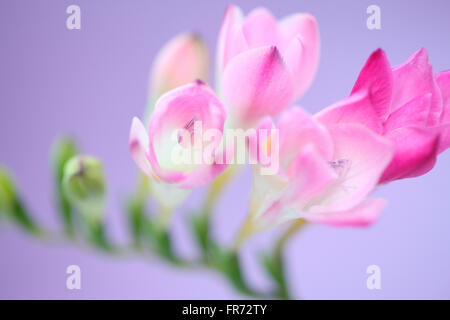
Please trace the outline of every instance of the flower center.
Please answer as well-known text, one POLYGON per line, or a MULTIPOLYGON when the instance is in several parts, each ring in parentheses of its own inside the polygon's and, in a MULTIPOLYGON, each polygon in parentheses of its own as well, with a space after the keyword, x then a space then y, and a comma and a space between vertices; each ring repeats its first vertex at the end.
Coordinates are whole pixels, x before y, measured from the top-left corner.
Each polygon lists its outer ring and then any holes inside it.
POLYGON ((197 117, 195 116, 189 120, 182 128, 178 130, 178 143, 182 146, 186 148, 193 144, 194 128, 195 122, 197 121, 197 117))
POLYGON ((338 159, 340 160, 330 161, 328 163, 332 169, 334 169, 339 178, 345 177, 349 170, 351 166, 351 160, 347 159, 338 159))

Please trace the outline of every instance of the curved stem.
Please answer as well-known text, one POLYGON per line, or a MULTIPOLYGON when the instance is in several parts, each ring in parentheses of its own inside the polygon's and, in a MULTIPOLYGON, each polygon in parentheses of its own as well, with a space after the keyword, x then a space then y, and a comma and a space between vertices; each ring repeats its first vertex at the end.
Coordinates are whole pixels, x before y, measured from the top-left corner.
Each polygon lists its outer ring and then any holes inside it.
POLYGON ((251 209, 249 214, 248 214, 246 219, 240 228, 232 246, 232 250, 233 252, 237 252, 240 248, 242 245, 253 232, 254 231, 253 222, 253 213, 251 209))
MULTIPOLYGON (((281 295, 271 293, 267 295, 264 291, 254 290, 248 285, 244 278, 238 252, 240 246, 254 231, 252 210, 237 239, 234 250, 225 249, 220 247, 212 240, 206 251, 212 254, 210 259, 198 261, 187 261, 179 257, 177 253, 171 250, 171 238, 166 228, 172 211, 167 208, 163 208, 155 223, 158 238, 152 239, 161 243, 153 252, 158 254, 174 265, 182 267, 205 267, 218 271, 225 276, 232 285, 243 294, 258 298, 277 298, 281 295)), ((146 257, 148 252, 137 246, 123 246, 108 242, 104 232, 104 226, 93 220, 89 225, 93 242, 89 242, 84 239, 67 238, 67 234, 51 233, 33 233, 45 242, 58 243, 68 240, 73 244, 88 247, 94 244, 105 253, 118 256, 136 255, 146 257)), ((212 183, 206 202, 203 207, 202 215, 206 217, 206 222, 208 223, 215 204, 221 193, 238 171, 238 166, 231 166, 212 183)), ((146 176, 141 175, 133 198, 135 209, 130 211, 130 215, 136 215, 136 223, 142 225, 145 221, 145 202, 149 193, 150 181, 146 176)), ((90 218, 99 216, 94 212, 85 212, 84 217, 90 218)), ((286 240, 279 240, 279 253, 286 240)))
POLYGON ((167 230, 169 224, 172 216, 173 210, 172 208, 165 207, 161 207, 161 209, 157 217, 156 218, 156 226, 161 230, 167 230))
POLYGON ((144 202, 146 200, 150 190, 150 180, 144 173, 140 172, 139 173, 137 189, 137 195, 140 201, 144 202))
POLYGON ((258 206, 253 202, 255 201, 250 200, 249 203, 249 211, 244 222, 241 226, 235 239, 232 248, 234 252, 238 251, 241 246, 247 239, 250 236, 256 231, 256 229, 254 225, 254 220, 257 209, 258 211, 258 206))
POLYGON ((238 171, 238 167, 234 165, 230 166, 215 179, 211 183, 204 203, 201 208, 200 214, 192 216, 192 220, 195 236, 202 253, 202 260, 207 263, 211 258, 211 250, 213 249, 214 243, 210 233, 211 216, 213 213, 216 202, 223 191, 238 171))
POLYGON ((295 235, 297 231, 307 224, 306 220, 302 219, 297 219, 287 230, 279 239, 276 245, 275 250, 277 252, 282 252, 283 249, 287 242, 291 239, 293 235, 295 235))
POLYGON ((230 166, 212 182, 208 191, 205 202, 202 207, 202 214, 211 215, 215 204, 220 195, 224 189, 232 179, 238 171, 238 167, 235 165, 230 166))
POLYGON ((272 258, 272 265, 276 271, 271 275, 278 284, 278 292, 279 298, 286 300, 290 299, 290 296, 287 284, 286 277, 286 273, 284 259, 283 255, 284 249, 289 240, 303 227, 306 225, 306 221, 303 219, 298 219, 293 223, 279 239, 275 247, 272 258))

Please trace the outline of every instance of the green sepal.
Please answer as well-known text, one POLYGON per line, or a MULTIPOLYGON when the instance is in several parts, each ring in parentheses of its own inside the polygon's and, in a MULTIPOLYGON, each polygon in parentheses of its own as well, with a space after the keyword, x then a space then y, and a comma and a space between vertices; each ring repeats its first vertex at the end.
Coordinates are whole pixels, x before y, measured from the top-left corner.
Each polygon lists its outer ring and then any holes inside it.
POLYGON ((235 289, 242 293, 246 295, 257 296, 257 294, 249 288, 244 279, 242 272, 241 265, 238 253, 233 251, 226 250, 216 245, 211 246, 213 256, 212 260, 215 267, 225 275, 230 281, 233 285, 235 289))
POLYGON ((141 197, 136 196, 132 196, 127 199, 126 208, 129 227, 133 238, 135 248, 142 248, 142 238, 145 227, 146 220, 145 213, 145 205, 141 199, 141 197))
POLYGON ((58 206, 62 221, 64 225, 65 231, 68 236, 73 237, 75 234, 73 216, 73 209, 64 191, 63 186, 64 167, 69 160, 77 154, 77 148, 74 141, 68 138, 59 138, 54 144, 51 154, 52 169, 54 180, 57 206, 58 206))
POLYGON ((98 248, 105 251, 109 252, 113 252, 114 251, 114 247, 113 246, 108 239, 106 233, 106 229, 103 223, 95 222, 89 222, 86 224, 87 230, 87 237, 88 241, 98 248))
POLYGON ((282 254, 280 251, 275 250, 274 252, 270 253, 261 253, 261 261, 267 274, 268 274, 275 283, 277 289, 276 290, 275 295, 282 299, 289 299, 289 296, 286 283, 285 276, 284 264, 282 254))
POLYGON ((39 233, 39 229, 27 211, 23 202, 19 196, 12 178, 8 171, 4 166, 0 166, 0 213, 5 213, 7 217, 8 217, 26 230, 35 234, 39 233))
POLYGON ((27 212, 24 205, 23 204, 20 199, 16 199, 13 206, 12 217, 16 222, 26 230, 32 233, 36 234, 40 233, 40 231, 38 227, 30 216, 27 212))
POLYGON ((152 249, 156 253, 165 260, 175 265, 182 265, 185 263, 180 259, 178 258, 174 250, 173 245, 172 238, 169 230, 163 228, 159 225, 149 219, 145 218, 143 226, 144 226, 143 233, 147 238, 152 249))

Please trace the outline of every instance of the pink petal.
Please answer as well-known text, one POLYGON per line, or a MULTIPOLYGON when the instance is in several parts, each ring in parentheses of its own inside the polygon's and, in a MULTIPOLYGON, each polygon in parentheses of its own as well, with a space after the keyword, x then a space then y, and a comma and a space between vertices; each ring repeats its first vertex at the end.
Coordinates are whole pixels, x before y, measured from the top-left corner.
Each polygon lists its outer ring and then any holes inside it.
POLYGON ((219 34, 217 48, 217 67, 218 79, 219 79, 228 62, 236 55, 248 49, 248 46, 242 31, 242 26, 244 18, 241 9, 234 5, 230 5, 226 10, 219 34))
POLYGON ((431 65, 428 59, 428 55, 425 49, 421 49, 414 54, 403 64, 392 69, 394 80, 394 87, 392 101, 392 111, 393 111, 402 106, 416 97, 430 92, 432 95, 431 105, 428 122, 428 125, 434 125, 438 124, 442 111, 442 97, 439 89, 435 81, 431 65))
POLYGON ((133 158, 138 167, 149 177, 154 177, 149 161, 147 160, 148 154, 148 147, 149 145, 147 132, 142 123, 138 118, 134 117, 132 121, 132 124, 130 132, 129 143, 130 151, 133 158))
POLYGON ((291 72, 295 88, 295 95, 294 99, 299 98, 303 93, 305 89, 305 81, 309 81, 309 78, 307 78, 307 74, 303 72, 306 66, 305 66, 303 58, 305 49, 302 41, 300 36, 295 37, 297 38, 292 39, 291 43, 283 53, 284 60, 287 66, 291 72))
POLYGON ((160 51, 156 57, 152 70, 151 77, 151 83, 152 99, 156 100, 160 95, 179 86, 189 83, 197 79, 207 80, 209 70, 208 65, 209 65, 207 48, 201 38, 194 34, 189 33, 185 33, 177 36, 169 41, 160 51))
POLYGON ((258 183, 254 188, 266 190, 258 201, 259 209, 256 213, 259 225, 273 226, 287 221, 300 218, 302 213, 302 210, 312 198, 320 194, 336 181, 337 176, 327 163, 316 150, 312 144, 304 147, 298 156, 293 161, 289 169, 288 177, 289 181, 287 185, 283 180, 284 175, 280 176, 265 176, 263 180, 256 174, 254 183, 258 183), (264 189, 264 185, 269 186, 264 189))
POLYGON ((261 7, 255 9, 251 11, 244 21, 242 28, 246 40, 250 48, 255 48, 263 46, 277 46, 280 41, 280 36, 276 19, 273 16, 267 9, 261 7))
POLYGON ((325 211, 321 212, 309 212, 303 216, 305 219, 314 223, 318 223, 341 227, 365 227, 370 225, 375 222, 386 205, 386 201, 383 199, 366 199, 354 207, 347 210, 328 212, 325 211))
POLYGON ((303 148, 295 159, 291 163, 288 171, 288 175, 290 182, 290 188, 285 197, 288 198, 284 201, 299 201, 304 205, 314 197, 320 194, 333 183, 335 182, 338 177, 332 168, 328 164, 328 163, 311 143, 303 148))
POLYGON ((315 117, 319 122, 328 127, 338 124, 354 123, 363 125, 375 132, 381 134, 383 131, 383 127, 382 122, 377 114, 375 106, 370 98, 368 90, 361 89, 345 99, 338 102, 316 114, 315 117))
POLYGON ((298 98, 308 89, 312 82, 316 73, 319 62, 320 48, 320 39, 317 22, 313 15, 306 13, 301 13, 289 16, 283 19, 279 23, 279 27, 281 34, 281 42, 280 47, 284 56, 286 57, 286 62, 292 72, 295 83, 295 97, 298 98))
POLYGON ((313 209, 321 212, 344 211, 352 208, 365 199, 369 193, 373 191, 385 169, 391 161, 393 154, 393 146, 391 142, 383 137, 374 133, 361 125, 349 124, 335 126, 328 129, 334 142, 335 149, 333 159, 330 165, 335 170, 339 177, 338 182, 334 185, 322 195, 315 199, 311 205, 313 209))
POLYGON ((395 143, 395 152, 394 157, 380 179, 380 183, 385 183, 394 180, 419 176, 424 174, 431 170, 435 164, 439 146, 439 132, 432 128, 404 127, 388 132, 385 136, 395 143))
POLYGON ((213 180, 227 168, 229 164, 221 164, 213 163, 212 165, 200 164, 197 169, 188 175, 186 175, 184 179, 179 183, 178 187, 181 188, 190 189, 200 187, 207 184, 213 180))
POLYGON ((450 122, 450 70, 447 71, 436 73, 436 81, 440 89, 442 95, 443 101, 443 111, 441 117, 441 123, 445 123, 450 122))
POLYGON ((289 105, 292 100, 293 94, 293 84, 290 72, 286 67, 276 47, 271 46, 248 50, 232 59, 227 66, 223 75, 222 90, 224 101, 230 111, 235 126, 240 126, 247 128, 255 124, 260 119, 267 115, 274 116, 280 113, 283 109, 289 105))
POLYGON ((379 49, 372 53, 361 71, 352 91, 352 94, 364 88, 368 89, 376 113, 380 120, 385 121, 390 111, 393 86, 393 78, 391 68, 388 60, 384 51, 379 49))
POLYGON ((214 160, 212 164, 203 163, 197 166, 197 167, 192 173, 188 174, 185 178, 178 186, 180 188, 186 188, 190 189, 199 187, 204 185, 210 182, 218 176, 227 168, 230 162, 226 159, 233 159, 236 147, 234 141, 233 141, 225 146, 221 145, 217 147, 214 151, 214 160))
POLYGON ((385 123, 385 127, 386 131, 391 131, 401 127, 411 126, 426 127, 428 119, 431 103, 432 95, 429 93, 417 97, 412 100, 396 110, 391 114, 385 123))
POLYGON ((313 145, 325 161, 330 160, 333 154, 333 143, 328 131, 306 112, 299 107, 291 107, 282 113, 276 127, 279 129, 280 149, 280 162, 284 168, 287 168, 292 160, 296 157, 303 148, 309 144, 313 145))

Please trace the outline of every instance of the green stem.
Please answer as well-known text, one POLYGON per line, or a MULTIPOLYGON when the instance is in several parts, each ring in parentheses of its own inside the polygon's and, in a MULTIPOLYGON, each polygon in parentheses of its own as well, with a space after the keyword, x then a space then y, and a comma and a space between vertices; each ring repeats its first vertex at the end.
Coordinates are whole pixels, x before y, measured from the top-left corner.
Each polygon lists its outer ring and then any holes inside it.
POLYGON ((234 252, 238 252, 241 246, 254 231, 253 220, 253 212, 251 211, 247 216, 246 220, 244 222, 240 228, 232 246, 232 251, 234 252))
POLYGON ((254 233, 256 232, 256 229, 254 223, 255 215, 258 209, 258 207, 253 201, 249 201, 249 211, 244 222, 241 226, 235 239, 232 248, 233 251, 237 252, 240 248, 241 246, 247 239, 249 237, 254 233))
POLYGON ((229 167, 212 182, 207 193, 206 198, 199 215, 194 215, 191 221, 196 239, 202 253, 202 259, 206 264, 211 258, 211 250, 213 245, 215 245, 210 233, 211 216, 212 216, 216 203, 223 191, 237 173, 239 169, 239 167, 235 165, 229 167))
MULTIPOLYGON (((274 250, 274 260, 281 271, 272 275, 277 285, 277 291, 269 295, 251 288, 245 279, 239 255, 240 246, 248 236, 252 234, 254 230, 252 225, 253 215, 251 214, 241 230, 236 241, 236 245, 231 249, 222 248, 211 239, 209 234, 211 214, 220 195, 237 172, 237 166, 229 168, 212 183, 210 188, 200 216, 202 220, 203 244, 202 250, 206 258, 199 261, 187 261, 178 255, 172 248, 172 238, 167 227, 172 211, 164 207, 156 220, 151 221, 146 215, 145 205, 149 192, 150 182, 146 176, 141 175, 137 189, 132 199, 132 206, 128 207, 130 218, 135 219, 133 226, 136 236, 149 235, 148 239, 155 244, 150 246, 151 250, 165 260, 176 266, 188 268, 201 266, 222 273, 233 287, 241 293, 256 298, 277 298, 288 299, 289 295, 286 284, 282 259, 283 248, 292 235, 304 224, 303 220, 295 222, 279 240, 274 250)), ((94 212, 84 212, 85 221, 88 220, 89 239, 96 247, 104 252, 112 255, 130 252, 129 247, 125 250, 110 243, 105 233, 105 228, 101 221, 88 219, 100 216, 94 212)), ((30 231, 37 230, 26 214, 23 207, 19 206, 17 210, 24 214, 18 214, 16 218, 30 231)), ((143 256, 147 253, 136 245, 131 251, 143 256)), ((34 235, 39 235, 36 231, 34 235)))
POLYGON ((213 262, 208 265, 213 267, 223 274, 229 281, 236 290, 248 296, 256 297, 261 298, 265 296, 264 294, 251 289, 248 285, 244 278, 238 253, 233 251, 228 251, 218 247, 215 248, 216 252, 213 262))
POLYGON ((142 173, 139 173, 138 182, 135 193, 129 197, 126 206, 126 210, 128 214, 128 221, 131 231, 133 238, 135 248, 140 250, 142 247, 142 235, 144 231, 144 227, 147 218, 145 214, 146 201, 149 193, 150 186, 150 182, 148 177, 142 173))
POLYGON ((294 235, 303 227, 307 224, 306 220, 302 219, 297 219, 287 230, 279 239, 277 242, 275 249, 276 252, 282 252, 284 248, 287 243, 292 237, 294 235))
POLYGON ((273 270, 276 271, 271 273, 273 279, 278 283, 278 288, 277 292, 280 299, 288 300, 290 297, 286 279, 286 273, 284 259, 284 250, 288 242, 300 229, 306 225, 306 221, 303 219, 297 219, 287 230, 279 239, 275 247, 272 258, 273 270))
POLYGON ((172 216, 173 210, 172 208, 162 207, 161 207, 160 211, 155 221, 155 225, 158 230, 163 231, 167 230, 172 216))
POLYGON ((141 202, 145 202, 148 196, 150 189, 150 180, 144 173, 140 172, 139 174, 139 178, 137 190, 137 196, 141 202))
POLYGON ((206 199, 205 203, 203 205, 202 209, 202 213, 207 215, 211 215, 218 198, 222 193, 225 188, 235 175, 238 171, 238 166, 233 165, 230 166, 211 183, 206 199))

